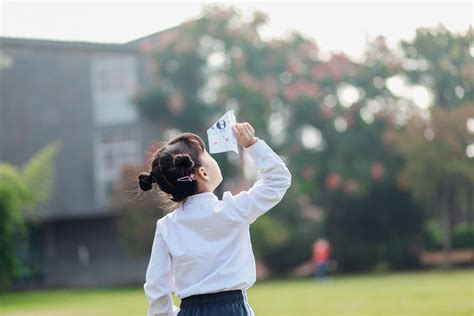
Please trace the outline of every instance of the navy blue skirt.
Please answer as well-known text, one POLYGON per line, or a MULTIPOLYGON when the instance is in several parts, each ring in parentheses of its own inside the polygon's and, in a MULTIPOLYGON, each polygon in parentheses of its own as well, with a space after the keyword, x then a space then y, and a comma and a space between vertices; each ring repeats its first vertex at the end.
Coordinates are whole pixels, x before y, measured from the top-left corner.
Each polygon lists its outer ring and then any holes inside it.
POLYGON ((234 291, 229 291, 207 294, 194 295, 182 299, 178 316, 253 316, 254 314, 248 303, 245 291, 239 290, 232 290, 234 291))

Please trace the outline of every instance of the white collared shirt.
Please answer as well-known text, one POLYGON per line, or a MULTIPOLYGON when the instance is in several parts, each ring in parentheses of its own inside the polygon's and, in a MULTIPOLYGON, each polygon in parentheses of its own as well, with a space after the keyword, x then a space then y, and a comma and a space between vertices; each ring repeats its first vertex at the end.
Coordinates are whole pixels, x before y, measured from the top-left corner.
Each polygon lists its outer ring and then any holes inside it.
POLYGON ((256 143, 244 149, 252 159, 258 169, 259 180, 247 191, 243 191, 233 196, 230 191, 225 191, 221 201, 213 192, 205 192, 189 196, 183 204, 173 212, 158 220, 144 287, 145 293, 150 305, 148 316, 167 316, 176 315, 179 310, 172 302, 171 293, 175 292, 177 297, 182 298, 192 295, 232 290, 246 290, 254 284, 256 277, 255 260, 252 249, 249 231, 250 224, 280 201, 291 184, 291 174, 281 159, 268 145, 265 141, 258 138, 256 143))

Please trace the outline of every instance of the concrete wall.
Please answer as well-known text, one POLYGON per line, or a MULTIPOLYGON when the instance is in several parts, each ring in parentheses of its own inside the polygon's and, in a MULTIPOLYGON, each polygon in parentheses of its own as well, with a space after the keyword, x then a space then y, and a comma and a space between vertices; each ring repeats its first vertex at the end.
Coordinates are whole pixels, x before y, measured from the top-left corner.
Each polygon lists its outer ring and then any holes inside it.
POLYGON ((116 220, 114 217, 100 217, 80 220, 71 220, 46 223, 42 226, 43 246, 44 285, 49 286, 76 287, 81 286, 99 286, 123 284, 143 284, 148 261, 148 256, 136 256, 130 253, 120 237, 115 224, 116 220))

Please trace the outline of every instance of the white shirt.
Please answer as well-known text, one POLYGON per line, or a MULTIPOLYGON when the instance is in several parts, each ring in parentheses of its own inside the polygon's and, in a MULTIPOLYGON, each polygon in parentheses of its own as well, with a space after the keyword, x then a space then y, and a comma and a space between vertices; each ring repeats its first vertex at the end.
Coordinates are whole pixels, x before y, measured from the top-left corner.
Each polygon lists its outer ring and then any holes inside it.
POLYGON ((255 260, 252 249, 249 231, 250 224, 280 201, 291 184, 291 174, 281 159, 268 145, 265 141, 258 138, 256 143, 244 149, 256 164, 260 178, 250 189, 233 196, 230 191, 225 191, 221 201, 213 192, 205 192, 189 196, 183 204, 173 212, 158 220, 150 259, 146 274, 146 281, 144 285, 145 295, 150 303, 148 316, 167 316, 176 315, 179 310, 172 302, 171 292, 175 292, 177 297, 182 298, 192 295, 232 290, 246 290, 254 284, 256 277, 255 260))

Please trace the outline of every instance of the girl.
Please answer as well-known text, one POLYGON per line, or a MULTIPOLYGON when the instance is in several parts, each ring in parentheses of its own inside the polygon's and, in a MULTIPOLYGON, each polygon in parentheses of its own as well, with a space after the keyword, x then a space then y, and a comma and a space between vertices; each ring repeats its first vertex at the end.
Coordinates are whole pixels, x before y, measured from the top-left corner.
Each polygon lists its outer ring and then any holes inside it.
POLYGON ((222 180, 221 171, 216 161, 209 155, 201 138, 193 133, 186 133, 174 138, 156 152, 150 173, 139 174, 139 185, 143 191, 151 190, 153 183, 157 183, 160 189, 169 196, 172 201, 180 203, 178 209, 158 220, 144 287, 145 294, 149 302, 149 316, 250 316, 254 314, 247 301, 246 290, 254 284, 256 277, 255 262, 249 232, 249 225, 280 201, 291 184, 291 174, 279 156, 269 147, 265 141, 254 136, 254 128, 248 123, 236 123, 232 128, 238 143, 250 156, 258 168, 260 179, 247 191, 234 195, 229 190, 224 193, 221 201, 213 192, 222 180), (173 305, 171 294, 173 291, 181 301, 180 309, 173 305))

